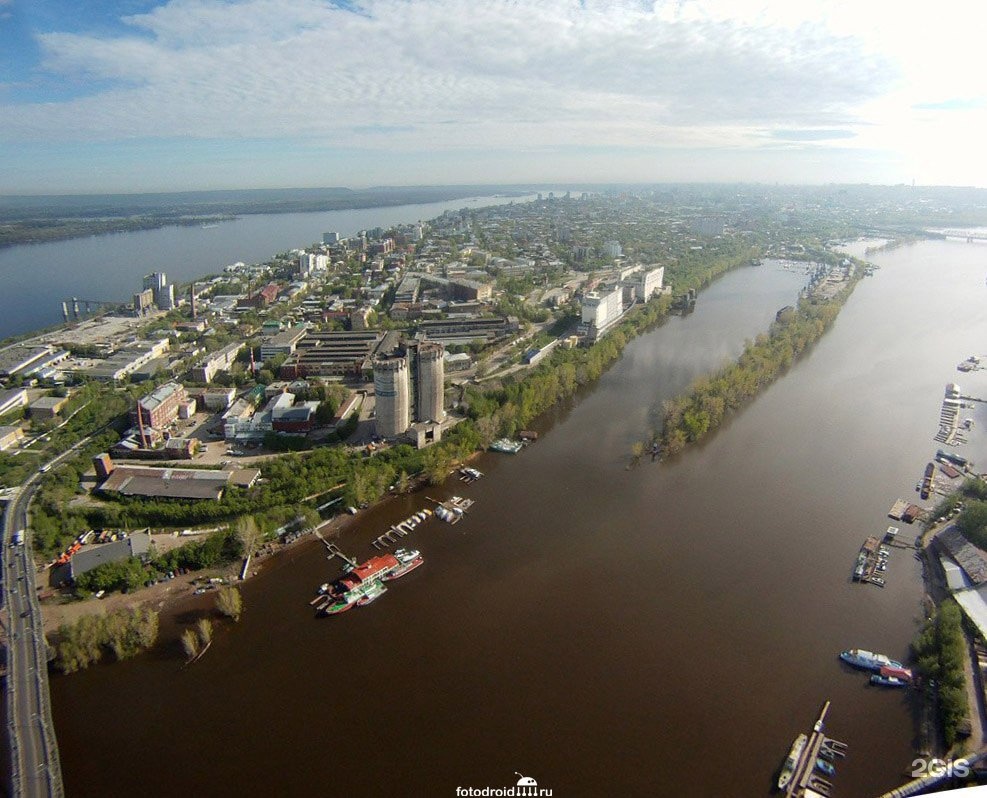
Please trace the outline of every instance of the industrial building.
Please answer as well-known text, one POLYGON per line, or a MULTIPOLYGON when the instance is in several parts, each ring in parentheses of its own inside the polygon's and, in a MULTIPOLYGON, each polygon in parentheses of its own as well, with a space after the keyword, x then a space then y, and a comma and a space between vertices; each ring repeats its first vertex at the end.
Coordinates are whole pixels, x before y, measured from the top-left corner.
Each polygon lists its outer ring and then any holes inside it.
POLYGON ((54 353, 54 347, 48 346, 14 345, 0 351, 0 377, 8 377, 24 371, 30 367, 41 363, 43 358, 54 353))
POLYGON ((664 267, 650 268, 645 267, 639 271, 633 283, 634 287, 634 296, 639 301, 646 302, 656 293, 661 292, 663 285, 664 267))
POLYGON ((179 417, 182 406, 187 406, 191 401, 185 388, 180 383, 170 382, 161 386, 138 402, 136 412, 140 414, 140 421, 144 426, 161 429, 165 427, 179 417))
POLYGON ((170 343, 166 338, 156 341, 137 341, 103 361, 99 361, 96 365, 77 371, 97 381, 115 382, 123 379, 150 361, 160 357, 168 351, 170 343))
POLYGON ((414 412, 415 420, 420 422, 431 421, 441 422, 444 417, 444 348, 441 344, 430 342, 413 342, 409 347, 410 374, 414 397, 414 412))
POLYGON ((242 341, 229 345, 207 356, 191 371, 191 379, 196 382, 207 383, 211 382, 218 373, 228 371, 245 345, 242 341))
POLYGON ((387 334, 372 331, 309 332, 297 342, 295 350, 281 366, 279 376, 283 379, 302 379, 314 376, 361 376, 370 370, 373 356, 378 350, 389 351, 398 337, 396 333, 387 334))
POLYGON ((70 399, 68 397, 50 396, 43 396, 31 403, 29 407, 29 414, 32 419, 51 419, 57 416, 70 399))
POLYGON ((250 488, 260 475, 259 469, 219 470, 168 468, 158 468, 146 466, 115 466, 107 454, 103 454, 93 458, 98 478, 102 480, 99 491, 119 493, 123 495, 153 498, 200 499, 220 500, 227 486, 250 488))
POLYGON ((403 434, 408 428, 411 422, 410 413, 410 384, 407 359, 402 356, 377 359, 373 369, 376 400, 376 417, 375 428, 378 435, 385 438, 395 438, 403 434))
POLYGON ((17 445, 21 441, 25 439, 25 435, 23 429, 18 425, 10 425, 6 426, 0 426, 0 452, 17 445))
POLYGON ((103 564, 125 560, 134 557, 143 557, 150 552, 151 538, 146 532, 133 532, 123 539, 100 545, 85 547, 72 556, 67 563, 58 566, 53 570, 50 578, 53 585, 59 585, 69 580, 74 580, 83 574, 103 564))
POLYGON ((374 361, 374 382, 376 397, 376 433, 385 438, 395 438, 406 434, 412 426, 419 428, 414 436, 417 441, 438 440, 434 428, 444 420, 444 347, 434 342, 411 341, 398 348, 393 354, 374 361))
POLYGON ((4 415, 14 410, 27 406, 28 403, 27 392, 24 388, 14 388, 0 391, 0 416, 4 415))
POLYGON ((303 324, 280 332, 263 342, 260 349, 260 357, 263 362, 279 355, 289 356, 294 352, 298 343, 306 335, 307 329, 303 324))
POLYGON ((433 341, 447 346, 457 344, 467 344, 473 341, 480 340, 489 343, 516 333, 519 329, 519 320, 515 317, 473 317, 422 321, 418 324, 416 337, 423 340, 433 341))
POLYGON ((623 315, 622 290, 619 286, 605 293, 601 292, 590 292, 583 297, 580 333, 587 336, 589 340, 594 341, 603 335, 623 315))

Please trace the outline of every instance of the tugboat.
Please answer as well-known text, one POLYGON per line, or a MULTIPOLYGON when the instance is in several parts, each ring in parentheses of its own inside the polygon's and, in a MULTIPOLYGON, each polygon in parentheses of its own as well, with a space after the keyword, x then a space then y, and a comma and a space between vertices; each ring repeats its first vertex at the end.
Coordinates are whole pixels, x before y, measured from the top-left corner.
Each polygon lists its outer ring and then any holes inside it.
POLYGON ((790 782, 803 750, 808 740, 807 734, 802 733, 795 739, 783 766, 778 781, 778 790, 784 790, 790 782))

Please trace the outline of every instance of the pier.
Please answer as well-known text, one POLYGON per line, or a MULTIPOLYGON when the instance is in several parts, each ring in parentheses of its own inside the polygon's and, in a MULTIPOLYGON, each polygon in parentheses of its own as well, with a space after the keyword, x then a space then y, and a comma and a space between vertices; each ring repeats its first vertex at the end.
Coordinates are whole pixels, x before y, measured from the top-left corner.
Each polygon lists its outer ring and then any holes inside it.
POLYGON ((786 798, 814 798, 818 796, 830 796, 832 788, 832 784, 816 770, 816 760, 821 757, 831 760, 845 757, 849 748, 845 743, 826 737, 823 731, 825 719, 831 703, 827 700, 824 705, 796 765, 790 782, 785 792, 786 798))

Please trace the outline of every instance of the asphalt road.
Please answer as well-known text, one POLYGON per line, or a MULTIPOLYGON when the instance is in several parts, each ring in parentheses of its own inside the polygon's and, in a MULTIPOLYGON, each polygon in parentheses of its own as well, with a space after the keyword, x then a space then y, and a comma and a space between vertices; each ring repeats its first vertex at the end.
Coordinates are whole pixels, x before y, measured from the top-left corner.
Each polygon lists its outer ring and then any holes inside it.
MULTIPOLYGON (((13 543, 16 530, 28 530, 28 507, 39 484, 39 475, 34 474, 8 503, 3 518, 2 541, 2 595, 6 613, 7 673, 5 685, 7 721, 11 759, 11 796, 64 796, 57 746, 51 714, 47 664, 47 647, 35 585, 35 572, 28 531, 24 534, 27 542, 17 545, 13 543)), ((58 460, 71 454, 67 451, 58 460)))

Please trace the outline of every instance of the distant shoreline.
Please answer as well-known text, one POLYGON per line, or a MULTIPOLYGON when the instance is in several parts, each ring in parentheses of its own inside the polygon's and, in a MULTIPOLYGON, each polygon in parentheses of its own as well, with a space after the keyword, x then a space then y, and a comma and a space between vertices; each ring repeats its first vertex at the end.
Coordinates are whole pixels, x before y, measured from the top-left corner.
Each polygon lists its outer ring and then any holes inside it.
POLYGON ((211 226, 247 215, 313 213, 393 207, 472 198, 493 192, 506 197, 527 195, 536 189, 513 186, 460 186, 352 191, 339 189, 283 191, 231 192, 207 192, 175 194, 50 197, 0 197, 0 248, 68 240, 85 237, 177 227, 211 226))

